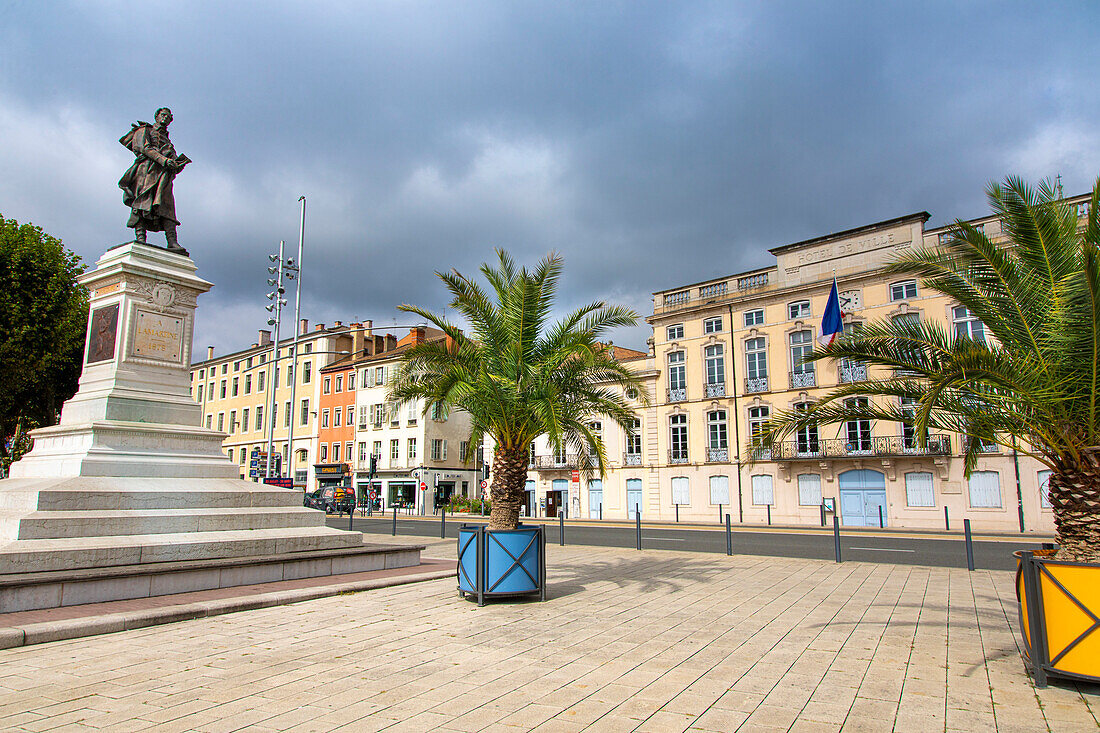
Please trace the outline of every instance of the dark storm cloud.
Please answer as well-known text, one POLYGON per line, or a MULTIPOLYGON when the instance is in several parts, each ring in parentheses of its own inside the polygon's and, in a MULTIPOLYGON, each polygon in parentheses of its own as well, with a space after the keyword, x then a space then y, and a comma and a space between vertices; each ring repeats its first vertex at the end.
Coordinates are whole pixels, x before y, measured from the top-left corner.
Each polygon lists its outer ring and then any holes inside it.
MULTIPOLYGON (((305 315, 314 320, 406 321, 393 307, 407 301, 439 309, 446 304, 433 270, 455 268, 470 273, 500 245, 528 262, 554 248, 567 258, 562 307, 605 297, 648 313, 652 291, 768 263, 767 247, 925 209, 937 223, 984 213, 983 185, 1014 171, 1031 178, 1061 173, 1068 192, 1084 191, 1100 168, 1096 68, 1095 11, 1091 5, 810 3, 351 3, 104 3, 0 6, 0 213, 39 224, 93 262, 105 247, 129 237, 115 181, 129 163, 117 137, 165 103, 174 109, 173 141, 195 161, 176 184, 181 240, 216 289, 201 302, 197 341, 223 350, 247 345, 264 322, 265 256, 282 239, 297 242, 298 195, 308 196, 305 315)), ((647 333, 643 327, 616 337, 618 344, 641 346, 647 333)))

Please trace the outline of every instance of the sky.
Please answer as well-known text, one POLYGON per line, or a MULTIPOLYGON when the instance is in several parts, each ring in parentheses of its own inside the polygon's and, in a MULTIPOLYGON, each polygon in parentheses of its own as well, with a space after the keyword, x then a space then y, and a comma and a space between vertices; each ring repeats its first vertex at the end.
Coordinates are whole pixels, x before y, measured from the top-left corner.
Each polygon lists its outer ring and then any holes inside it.
MULTIPOLYGON (((596 299, 629 306, 642 318, 652 313, 652 292, 773 263, 768 248, 919 211, 931 212, 930 227, 986 214, 985 186, 1012 173, 1033 181, 1060 174, 1067 195, 1089 191, 1100 173, 1100 3, 1090 2, 654 2, 391 1, 355 2, 161 2, 0 0, 0 215, 43 227, 92 265, 108 247, 132 239, 117 182, 134 158, 116 140, 163 105, 172 108, 174 147, 194 160, 174 183, 180 240, 214 290, 199 299, 194 348, 197 355, 246 348, 266 325, 267 257, 282 239, 297 249, 301 195, 307 199, 302 312, 312 323, 372 319, 378 328, 415 322, 395 307, 406 302, 441 312, 449 301, 436 270, 474 274, 499 246, 527 265, 555 250, 565 259, 557 313, 596 299)), ((650 329, 644 324, 612 334, 615 344, 644 349, 650 329)))

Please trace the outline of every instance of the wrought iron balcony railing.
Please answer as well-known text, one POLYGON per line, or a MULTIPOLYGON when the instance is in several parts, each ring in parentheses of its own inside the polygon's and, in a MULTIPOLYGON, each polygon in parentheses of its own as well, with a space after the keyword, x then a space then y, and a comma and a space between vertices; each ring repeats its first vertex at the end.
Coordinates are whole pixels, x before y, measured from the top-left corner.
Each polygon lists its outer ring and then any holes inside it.
POLYGON ((535 459, 534 468, 542 470, 556 470, 576 468, 578 463, 576 454, 568 454, 564 456, 558 455, 537 455, 535 459))
POLYGON ((768 450, 750 445, 748 449, 759 460, 833 459, 854 458, 873 456, 897 456, 910 455, 945 456, 951 454, 951 440, 949 435, 932 435, 923 443, 901 436, 876 436, 855 441, 840 439, 801 440, 781 443, 768 450))
POLYGON ((632 453, 628 452, 623 454, 623 466, 641 466, 642 462, 642 457, 640 453, 632 453))
POLYGON ((688 453, 686 449, 669 449, 669 464, 686 464, 689 462, 688 453))
POLYGON ((667 402, 679 402, 687 400, 686 393, 686 388, 669 388, 667 391, 667 402))
POLYGON ((790 387, 793 389, 813 387, 816 386, 816 373, 811 370, 806 372, 793 372, 789 374, 790 382, 790 387))
POLYGON ((768 392, 768 376, 762 376, 760 377, 749 377, 745 379, 745 390, 746 394, 768 392))
POLYGON ((707 463, 728 463, 730 459, 728 447, 722 448, 715 448, 707 447, 707 463))
POLYGON ((840 383, 853 383, 867 381, 868 377, 868 365, 859 363, 853 363, 849 364, 842 364, 839 368, 840 383))
POLYGON ((724 382, 711 384, 705 384, 705 396, 709 398, 714 397, 723 397, 726 395, 726 391, 724 382))

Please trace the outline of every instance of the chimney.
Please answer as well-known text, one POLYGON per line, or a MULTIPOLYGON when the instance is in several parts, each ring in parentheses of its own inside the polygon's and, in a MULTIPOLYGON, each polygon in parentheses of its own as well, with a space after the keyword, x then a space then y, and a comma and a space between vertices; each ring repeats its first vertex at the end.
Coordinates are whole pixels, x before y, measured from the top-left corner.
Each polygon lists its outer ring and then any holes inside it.
POLYGON ((315 325, 315 331, 324 331, 325 329, 325 324, 321 323, 315 325))
POLYGON ((385 334, 385 345, 384 350, 389 351, 396 348, 397 338, 392 334, 385 334))
POLYGON ((309 323, 308 319, 301 319, 299 323, 299 335, 303 335, 307 333, 309 328, 309 323))
POLYGON ((208 346, 207 349, 207 359, 213 359, 214 355, 214 347, 212 346, 208 346))
MULTIPOLYGON (((364 355, 364 332, 361 328, 357 328, 351 331, 352 340, 351 357, 354 358, 364 355)), ((352 326, 356 326, 359 324, 352 324, 352 326)))
POLYGON ((373 325, 373 321, 369 319, 363 322, 364 334, 364 339, 369 339, 372 337, 373 333, 372 329, 373 325))
POLYGON ((271 330, 259 329, 258 334, 258 346, 266 346, 271 344, 271 334, 272 336, 271 330))
POLYGON ((342 321, 338 320, 334 320, 334 328, 341 328, 342 326, 342 321))

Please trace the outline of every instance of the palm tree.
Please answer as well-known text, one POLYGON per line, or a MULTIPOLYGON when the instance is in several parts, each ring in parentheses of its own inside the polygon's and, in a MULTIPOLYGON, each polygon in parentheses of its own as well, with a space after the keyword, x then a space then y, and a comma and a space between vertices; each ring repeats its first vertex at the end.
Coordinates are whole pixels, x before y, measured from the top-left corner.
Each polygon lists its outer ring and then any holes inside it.
POLYGON ((426 406, 436 402, 466 411, 471 417, 470 445, 475 445, 487 434, 495 442, 490 529, 515 529, 525 488, 530 443, 545 433, 554 450, 575 449, 582 472, 605 471, 606 455, 602 440, 586 423, 602 414, 630 431, 634 416, 623 396, 623 389, 632 387, 645 394, 631 370, 614 359, 612 351, 597 340, 612 328, 635 325, 637 317, 632 310, 599 302, 584 305, 554 324, 548 322, 562 268, 561 258, 551 253, 532 270, 518 269, 508 254, 499 249, 496 267, 484 264, 480 270, 492 290, 493 298, 477 283, 455 271, 438 274, 453 297, 451 304, 469 323, 473 333, 469 336, 444 317, 407 304, 400 307, 428 320, 445 333, 447 338, 419 344, 407 351, 389 393, 392 400, 402 402, 424 398, 426 406))
POLYGON ((805 412, 787 411, 777 414, 764 431, 763 442, 773 445, 801 427, 861 418, 908 423, 914 427, 921 442, 932 428, 963 434, 965 475, 974 470, 983 442, 994 442, 1029 454, 1050 468, 1049 493, 1059 540, 1059 559, 1100 562, 1100 258, 1100 179, 1094 187, 1083 229, 1075 205, 1066 204, 1048 180, 1034 188, 1011 176, 1003 184, 991 183, 986 190, 993 212, 1000 217, 1008 245, 995 245, 981 230, 959 220, 939 248, 916 247, 896 259, 887 270, 919 276, 926 287, 947 295, 981 320, 991 339, 953 333, 936 323, 875 322, 814 353, 810 359, 847 359, 879 367, 872 381, 839 386, 805 412), (861 395, 884 400, 852 400, 861 395))

